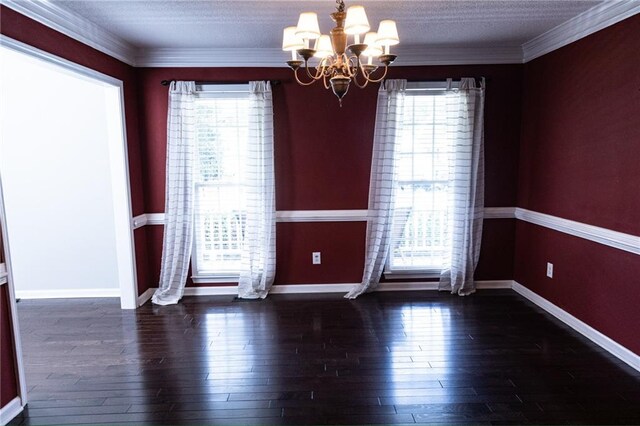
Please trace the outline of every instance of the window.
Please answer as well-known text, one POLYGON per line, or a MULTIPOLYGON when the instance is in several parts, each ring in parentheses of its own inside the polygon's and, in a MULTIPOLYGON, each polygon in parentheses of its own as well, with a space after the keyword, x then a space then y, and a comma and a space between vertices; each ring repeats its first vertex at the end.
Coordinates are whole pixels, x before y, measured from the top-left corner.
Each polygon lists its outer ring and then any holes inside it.
POLYGON ((392 231, 390 246, 390 253, 385 270, 387 274, 401 273, 408 274, 437 275, 448 260, 449 253, 447 240, 449 223, 448 208, 450 192, 449 183, 449 170, 453 156, 447 137, 447 96, 442 88, 433 87, 438 83, 433 83, 426 87, 413 87, 409 85, 404 102, 403 121, 403 130, 396 146, 396 159, 394 227, 392 231))
POLYGON ((249 100, 248 85, 220 86, 198 86, 199 91, 195 104, 197 154, 195 176, 195 225, 194 248, 192 257, 194 281, 227 281, 237 279, 239 273, 246 215, 243 180, 248 132, 249 100))

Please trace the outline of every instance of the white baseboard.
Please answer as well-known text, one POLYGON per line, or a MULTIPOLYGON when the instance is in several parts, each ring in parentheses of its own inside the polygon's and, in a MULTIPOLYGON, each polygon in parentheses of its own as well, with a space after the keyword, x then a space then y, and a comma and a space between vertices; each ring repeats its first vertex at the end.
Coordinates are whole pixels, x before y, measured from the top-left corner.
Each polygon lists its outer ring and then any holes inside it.
POLYGON ((113 289, 74 289, 52 290, 16 290, 16 298, 23 299, 39 299, 72 298, 120 298, 121 292, 119 288, 113 289))
MULTIPOLYGON (((438 290, 439 281, 421 282, 392 282, 384 282, 379 284, 375 291, 407 291, 430 290, 438 290)), ((500 280, 486 281, 482 280, 480 281, 476 281, 476 285, 477 289, 511 289, 513 281, 511 280, 500 280)))
MULTIPOLYGON (((345 293, 351 290, 357 284, 351 283, 341 283, 337 284, 307 284, 285 285, 274 285, 269 292, 271 294, 297 294, 320 293, 345 293)), ((239 287, 235 286, 219 286, 197 287, 186 287, 183 295, 188 296, 228 295, 237 295, 239 287)))
POLYGON ((640 371, 640 356, 636 354, 590 326, 524 286, 514 281, 512 289, 518 293, 586 337, 638 371, 640 371))
POLYGON ((152 288, 149 288, 142 294, 138 296, 137 301, 137 307, 144 305, 147 301, 151 299, 156 289, 152 288))
POLYGON ((476 285, 478 289, 512 289, 514 281, 512 280, 487 280, 485 281, 476 281, 476 285))
MULTIPOLYGON (((331 293, 345 293, 351 291, 358 283, 335 283, 330 284, 304 284, 276 285, 271 288, 270 294, 290 294, 331 293)), ((387 282, 381 283, 375 291, 407 291, 430 290, 438 290, 438 281, 432 282, 387 282)), ((184 296, 234 295, 237 295, 237 286, 209 286, 207 287, 185 287, 184 296)), ((496 281, 477 281, 477 289, 511 289, 513 281, 509 280, 498 280, 496 281)), ((152 292, 156 289, 149 289, 145 294, 150 291, 152 292)))
POLYGON ((19 396, 17 396, 7 404, 3 407, 0 408, 0 425, 3 426, 7 424, 19 414, 23 411, 23 407, 21 399, 19 396))

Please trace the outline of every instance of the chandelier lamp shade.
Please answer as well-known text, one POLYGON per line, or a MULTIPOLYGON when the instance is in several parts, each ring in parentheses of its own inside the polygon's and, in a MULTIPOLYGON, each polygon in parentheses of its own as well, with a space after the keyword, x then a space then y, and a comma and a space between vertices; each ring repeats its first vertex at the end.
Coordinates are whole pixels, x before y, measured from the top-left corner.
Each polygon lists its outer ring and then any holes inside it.
POLYGON ((364 88, 370 83, 378 83, 386 77, 389 65, 398 57, 390 52, 390 47, 399 44, 399 39, 396 24, 393 20, 384 20, 380 22, 377 32, 372 32, 364 7, 359 5, 350 6, 345 12, 344 0, 336 0, 336 11, 330 15, 336 25, 328 35, 321 34, 316 12, 305 12, 300 14, 297 26, 284 28, 282 50, 291 52, 291 59, 286 64, 293 70, 296 81, 301 85, 306 86, 322 80, 326 89, 331 88, 341 105, 352 81, 358 88, 364 88), (380 65, 374 64, 375 58, 380 65))

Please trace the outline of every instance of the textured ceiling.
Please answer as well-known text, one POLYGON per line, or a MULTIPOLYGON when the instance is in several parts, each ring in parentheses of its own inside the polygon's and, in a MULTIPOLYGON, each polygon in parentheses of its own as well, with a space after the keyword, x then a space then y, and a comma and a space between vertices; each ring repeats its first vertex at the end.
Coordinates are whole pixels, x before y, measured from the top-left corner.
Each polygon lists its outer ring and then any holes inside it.
MULTIPOLYGON (((328 14, 334 11, 334 1, 283 0, 257 1, 228 0, 190 1, 169 1, 51 0, 57 5, 83 17, 141 49, 174 48, 276 48, 280 46, 282 30, 285 26, 296 25, 299 12, 314 11, 318 13, 322 32, 327 33, 333 26, 328 14)), ((518 46, 596 5, 602 1, 572 0, 433 1, 407 0, 398 1, 360 0, 346 3, 365 5, 370 23, 377 28, 377 23, 384 18, 397 20, 402 46, 426 46, 485 47, 518 46)))

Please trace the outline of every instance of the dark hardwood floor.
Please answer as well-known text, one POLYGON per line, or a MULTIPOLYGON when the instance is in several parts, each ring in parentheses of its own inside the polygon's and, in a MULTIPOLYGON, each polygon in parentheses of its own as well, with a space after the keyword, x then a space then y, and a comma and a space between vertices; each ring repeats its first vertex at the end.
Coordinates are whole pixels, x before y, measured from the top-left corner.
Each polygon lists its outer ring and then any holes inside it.
POLYGON ((509 290, 485 290, 467 298, 432 292, 374 293, 349 302, 340 295, 273 295, 262 301, 237 301, 230 297, 186 297, 178 306, 158 307, 149 303, 136 311, 121 311, 116 299, 21 301, 18 305, 29 391, 28 409, 10 424, 85 424, 89 423, 186 424, 385 424, 411 423, 534 424, 640 424, 640 374, 509 290))

